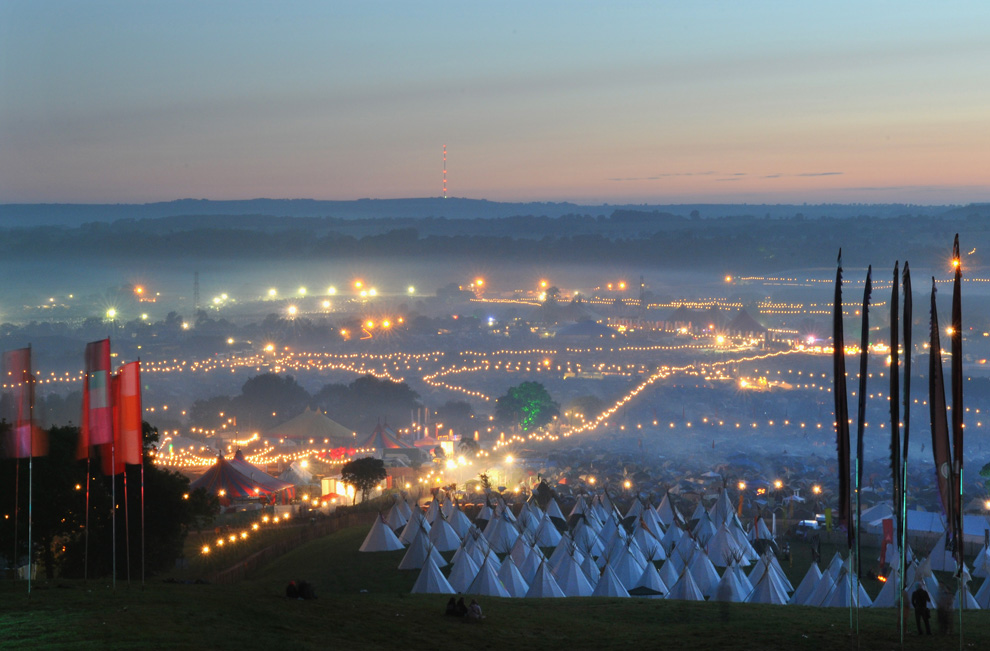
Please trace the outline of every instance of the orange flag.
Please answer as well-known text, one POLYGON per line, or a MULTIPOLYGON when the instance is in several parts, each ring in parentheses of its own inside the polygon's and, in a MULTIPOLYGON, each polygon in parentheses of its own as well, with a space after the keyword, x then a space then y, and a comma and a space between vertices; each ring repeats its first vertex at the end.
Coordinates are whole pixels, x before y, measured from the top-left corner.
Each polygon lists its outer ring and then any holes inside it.
POLYGON ((23 458, 31 456, 43 456, 47 454, 47 433, 36 427, 33 413, 35 401, 35 378, 31 371, 31 347, 4 352, 2 357, 3 375, 3 386, 11 398, 8 404, 9 412, 4 414, 4 418, 9 418, 12 428, 0 446, 3 450, 5 456, 13 458, 23 458))
POLYGON ((117 375, 118 380, 116 401, 119 406, 117 419, 119 435, 118 457, 126 464, 133 465, 138 465, 142 463, 143 444, 142 437, 142 409, 140 375, 140 361, 135 361, 122 366, 117 375))

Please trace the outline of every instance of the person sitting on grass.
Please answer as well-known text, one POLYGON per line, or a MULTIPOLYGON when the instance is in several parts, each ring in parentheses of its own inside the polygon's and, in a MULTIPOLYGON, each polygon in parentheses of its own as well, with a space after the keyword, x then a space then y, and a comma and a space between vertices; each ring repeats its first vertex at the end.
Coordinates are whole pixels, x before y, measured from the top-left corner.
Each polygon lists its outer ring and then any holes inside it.
POLYGON ((480 622, 484 617, 480 606, 476 600, 472 599, 470 606, 468 608, 467 616, 470 621, 476 621, 480 622))
POLYGON ((447 603, 445 611, 445 616, 458 616, 457 607, 454 597, 450 597, 447 603))

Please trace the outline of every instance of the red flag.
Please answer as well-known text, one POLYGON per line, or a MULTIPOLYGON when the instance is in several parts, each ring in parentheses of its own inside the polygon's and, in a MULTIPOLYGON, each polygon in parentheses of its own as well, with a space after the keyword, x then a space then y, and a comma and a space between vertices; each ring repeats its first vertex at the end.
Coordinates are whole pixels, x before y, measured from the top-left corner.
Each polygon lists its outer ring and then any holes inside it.
POLYGON ((80 421, 80 432, 77 447, 77 452, 76 457, 80 460, 88 458, 91 452, 90 445, 89 424, 87 414, 87 407, 89 403, 89 386, 84 377, 82 408, 82 413, 80 421))
POLYGON ((13 458, 23 458, 31 456, 41 456, 47 454, 47 441, 42 431, 35 426, 33 414, 35 399, 35 378, 31 372, 31 348, 25 348, 4 352, 3 357, 3 388, 10 392, 9 414, 3 416, 9 418, 12 429, 8 432, 2 445, 5 456, 13 458))
POLYGON ((117 375, 118 383, 118 392, 115 396, 116 402, 119 406, 117 419, 119 435, 119 446, 117 454, 124 464, 137 465, 142 464, 142 433, 143 427, 140 376, 140 362, 136 361, 124 365, 120 368, 117 375))
POLYGON ((111 387, 113 422, 113 441, 110 443, 97 445, 101 462, 101 471, 106 476, 116 475, 124 472, 124 464, 120 456, 119 402, 119 376, 114 374, 111 378, 111 387))
POLYGON ((113 421, 111 388, 110 339, 105 339, 87 344, 85 357, 86 363, 86 371, 84 389, 83 421, 88 445, 99 445, 113 442, 113 421))
POLYGON ((887 545, 893 544, 894 535, 893 534, 893 520, 890 518, 886 518, 882 520, 882 529, 883 535, 882 537, 880 562, 881 566, 886 564, 887 545))

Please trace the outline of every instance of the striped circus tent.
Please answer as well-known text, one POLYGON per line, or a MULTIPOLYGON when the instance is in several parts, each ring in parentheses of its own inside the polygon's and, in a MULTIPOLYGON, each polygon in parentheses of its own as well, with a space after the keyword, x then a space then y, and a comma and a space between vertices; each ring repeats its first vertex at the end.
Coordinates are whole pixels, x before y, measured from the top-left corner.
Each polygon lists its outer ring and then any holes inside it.
POLYGON ((220 496, 221 502, 229 504, 231 500, 259 498, 264 497, 272 500, 278 497, 284 502, 294 497, 295 489, 293 484, 280 480, 268 474, 244 460, 243 454, 238 449, 233 460, 228 461, 220 454, 215 464, 200 477, 190 484, 191 491, 202 487, 207 493, 220 496))

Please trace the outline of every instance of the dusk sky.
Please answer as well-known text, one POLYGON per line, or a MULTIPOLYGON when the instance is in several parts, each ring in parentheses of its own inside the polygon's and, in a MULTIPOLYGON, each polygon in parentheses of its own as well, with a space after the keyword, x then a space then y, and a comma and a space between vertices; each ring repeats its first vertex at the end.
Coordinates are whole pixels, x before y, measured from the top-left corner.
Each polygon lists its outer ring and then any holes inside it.
POLYGON ((0 5, 0 202, 149 202, 190 197, 216 199, 267 197, 334 199, 440 196, 442 145, 447 144, 450 195, 489 199, 627 203, 718 202, 849 202, 964 203, 990 200, 990 3, 986 2, 706 2, 291 2, 61 2, 4 0, 0 5))

